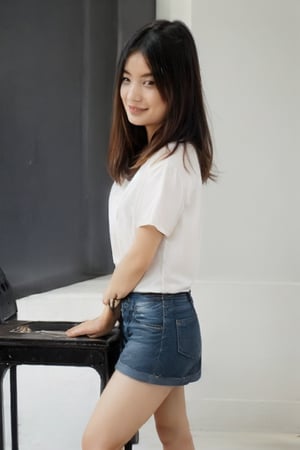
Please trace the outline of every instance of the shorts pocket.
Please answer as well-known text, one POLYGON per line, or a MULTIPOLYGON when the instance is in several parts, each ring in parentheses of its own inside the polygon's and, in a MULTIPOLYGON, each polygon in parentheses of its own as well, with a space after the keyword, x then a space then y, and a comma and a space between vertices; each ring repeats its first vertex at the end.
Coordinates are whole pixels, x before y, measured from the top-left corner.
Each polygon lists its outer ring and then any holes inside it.
POLYGON ((190 317, 176 320, 177 344, 177 349, 180 354, 189 358, 198 359, 201 355, 201 336, 199 324, 197 317, 190 317))
POLYGON ((134 317, 136 323, 149 328, 162 330, 163 326, 163 310, 161 301, 149 301, 151 302, 143 301, 138 301, 135 306, 135 310, 134 317))

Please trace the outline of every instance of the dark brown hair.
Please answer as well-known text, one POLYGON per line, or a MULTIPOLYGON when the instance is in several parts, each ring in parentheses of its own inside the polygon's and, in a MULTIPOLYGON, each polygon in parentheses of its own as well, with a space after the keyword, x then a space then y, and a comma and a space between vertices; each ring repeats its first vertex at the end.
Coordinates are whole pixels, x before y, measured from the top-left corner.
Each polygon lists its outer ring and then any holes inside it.
POLYGON ((193 37, 187 27, 179 21, 156 20, 137 31, 126 44, 120 56, 116 72, 112 122, 109 147, 108 168, 113 179, 119 183, 126 178, 130 178, 147 159, 157 151, 172 142, 177 144, 170 154, 174 152, 180 143, 191 143, 197 151, 203 183, 214 177, 211 171, 213 158, 213 147, 205 110, 197 51, 193 37), (151 141, 147 143, 147 136, 145 127, 132 125, 128 120, 120 96, 120 88, 126 62, 129 56, 136 52, 140 52, 144 57, 151 70, 157 87, 162 97, 168 104, 166 118, 153 135, 151 141))

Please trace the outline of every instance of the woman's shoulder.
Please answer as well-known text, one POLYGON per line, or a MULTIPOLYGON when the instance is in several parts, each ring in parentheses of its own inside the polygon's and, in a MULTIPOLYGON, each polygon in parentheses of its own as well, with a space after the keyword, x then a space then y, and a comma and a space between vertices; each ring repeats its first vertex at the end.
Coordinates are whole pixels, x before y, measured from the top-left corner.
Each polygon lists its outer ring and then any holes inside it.
POLYGON ((171 142, 165 146, 160 149, 149 158, 147 162, 149 166, 155 170, 155 168, 159 168, 169 170, 175 170, 189 172, 191 170, 194 172, 199 173, 200 168, 196 151, 194 147, 191 143, 179 143, 171 142))

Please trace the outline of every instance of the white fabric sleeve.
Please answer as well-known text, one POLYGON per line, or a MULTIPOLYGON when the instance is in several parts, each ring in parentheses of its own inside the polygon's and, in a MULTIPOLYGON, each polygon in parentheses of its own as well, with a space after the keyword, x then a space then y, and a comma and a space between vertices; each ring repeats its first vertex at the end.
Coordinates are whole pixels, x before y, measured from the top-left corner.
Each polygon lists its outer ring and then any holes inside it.
POLYGON ((170 236, 179 220, 184 207, 184 190, 183 181, 180 176, 177 167, 166 159, 154 163, 150 166, 144 175, 143 182, 138 197, 136 205, 135 216, 136 227, 151 225, 155 227, 166 236, 170 236))

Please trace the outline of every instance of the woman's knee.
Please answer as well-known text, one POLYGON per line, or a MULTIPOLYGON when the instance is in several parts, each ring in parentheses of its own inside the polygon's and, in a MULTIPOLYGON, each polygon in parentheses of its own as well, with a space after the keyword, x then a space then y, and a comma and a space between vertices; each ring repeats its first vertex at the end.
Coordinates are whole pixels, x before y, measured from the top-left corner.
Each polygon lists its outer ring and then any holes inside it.
POLYGON ((188 426, 179 425, 181 426, 167 424, 168 425, 157 422, 156 427, 159 438, 161 442, 165 448, 171 447, 173 448, 175 442, 177 447, 186 448, 190 448, 191 443, 192 441, 192 437, 188 426))
POLYGON ((174 430, 174 428, 160 423, 156 422, 156 429, 160 440, 163 444, 168 442, 172 438, 174 430))

